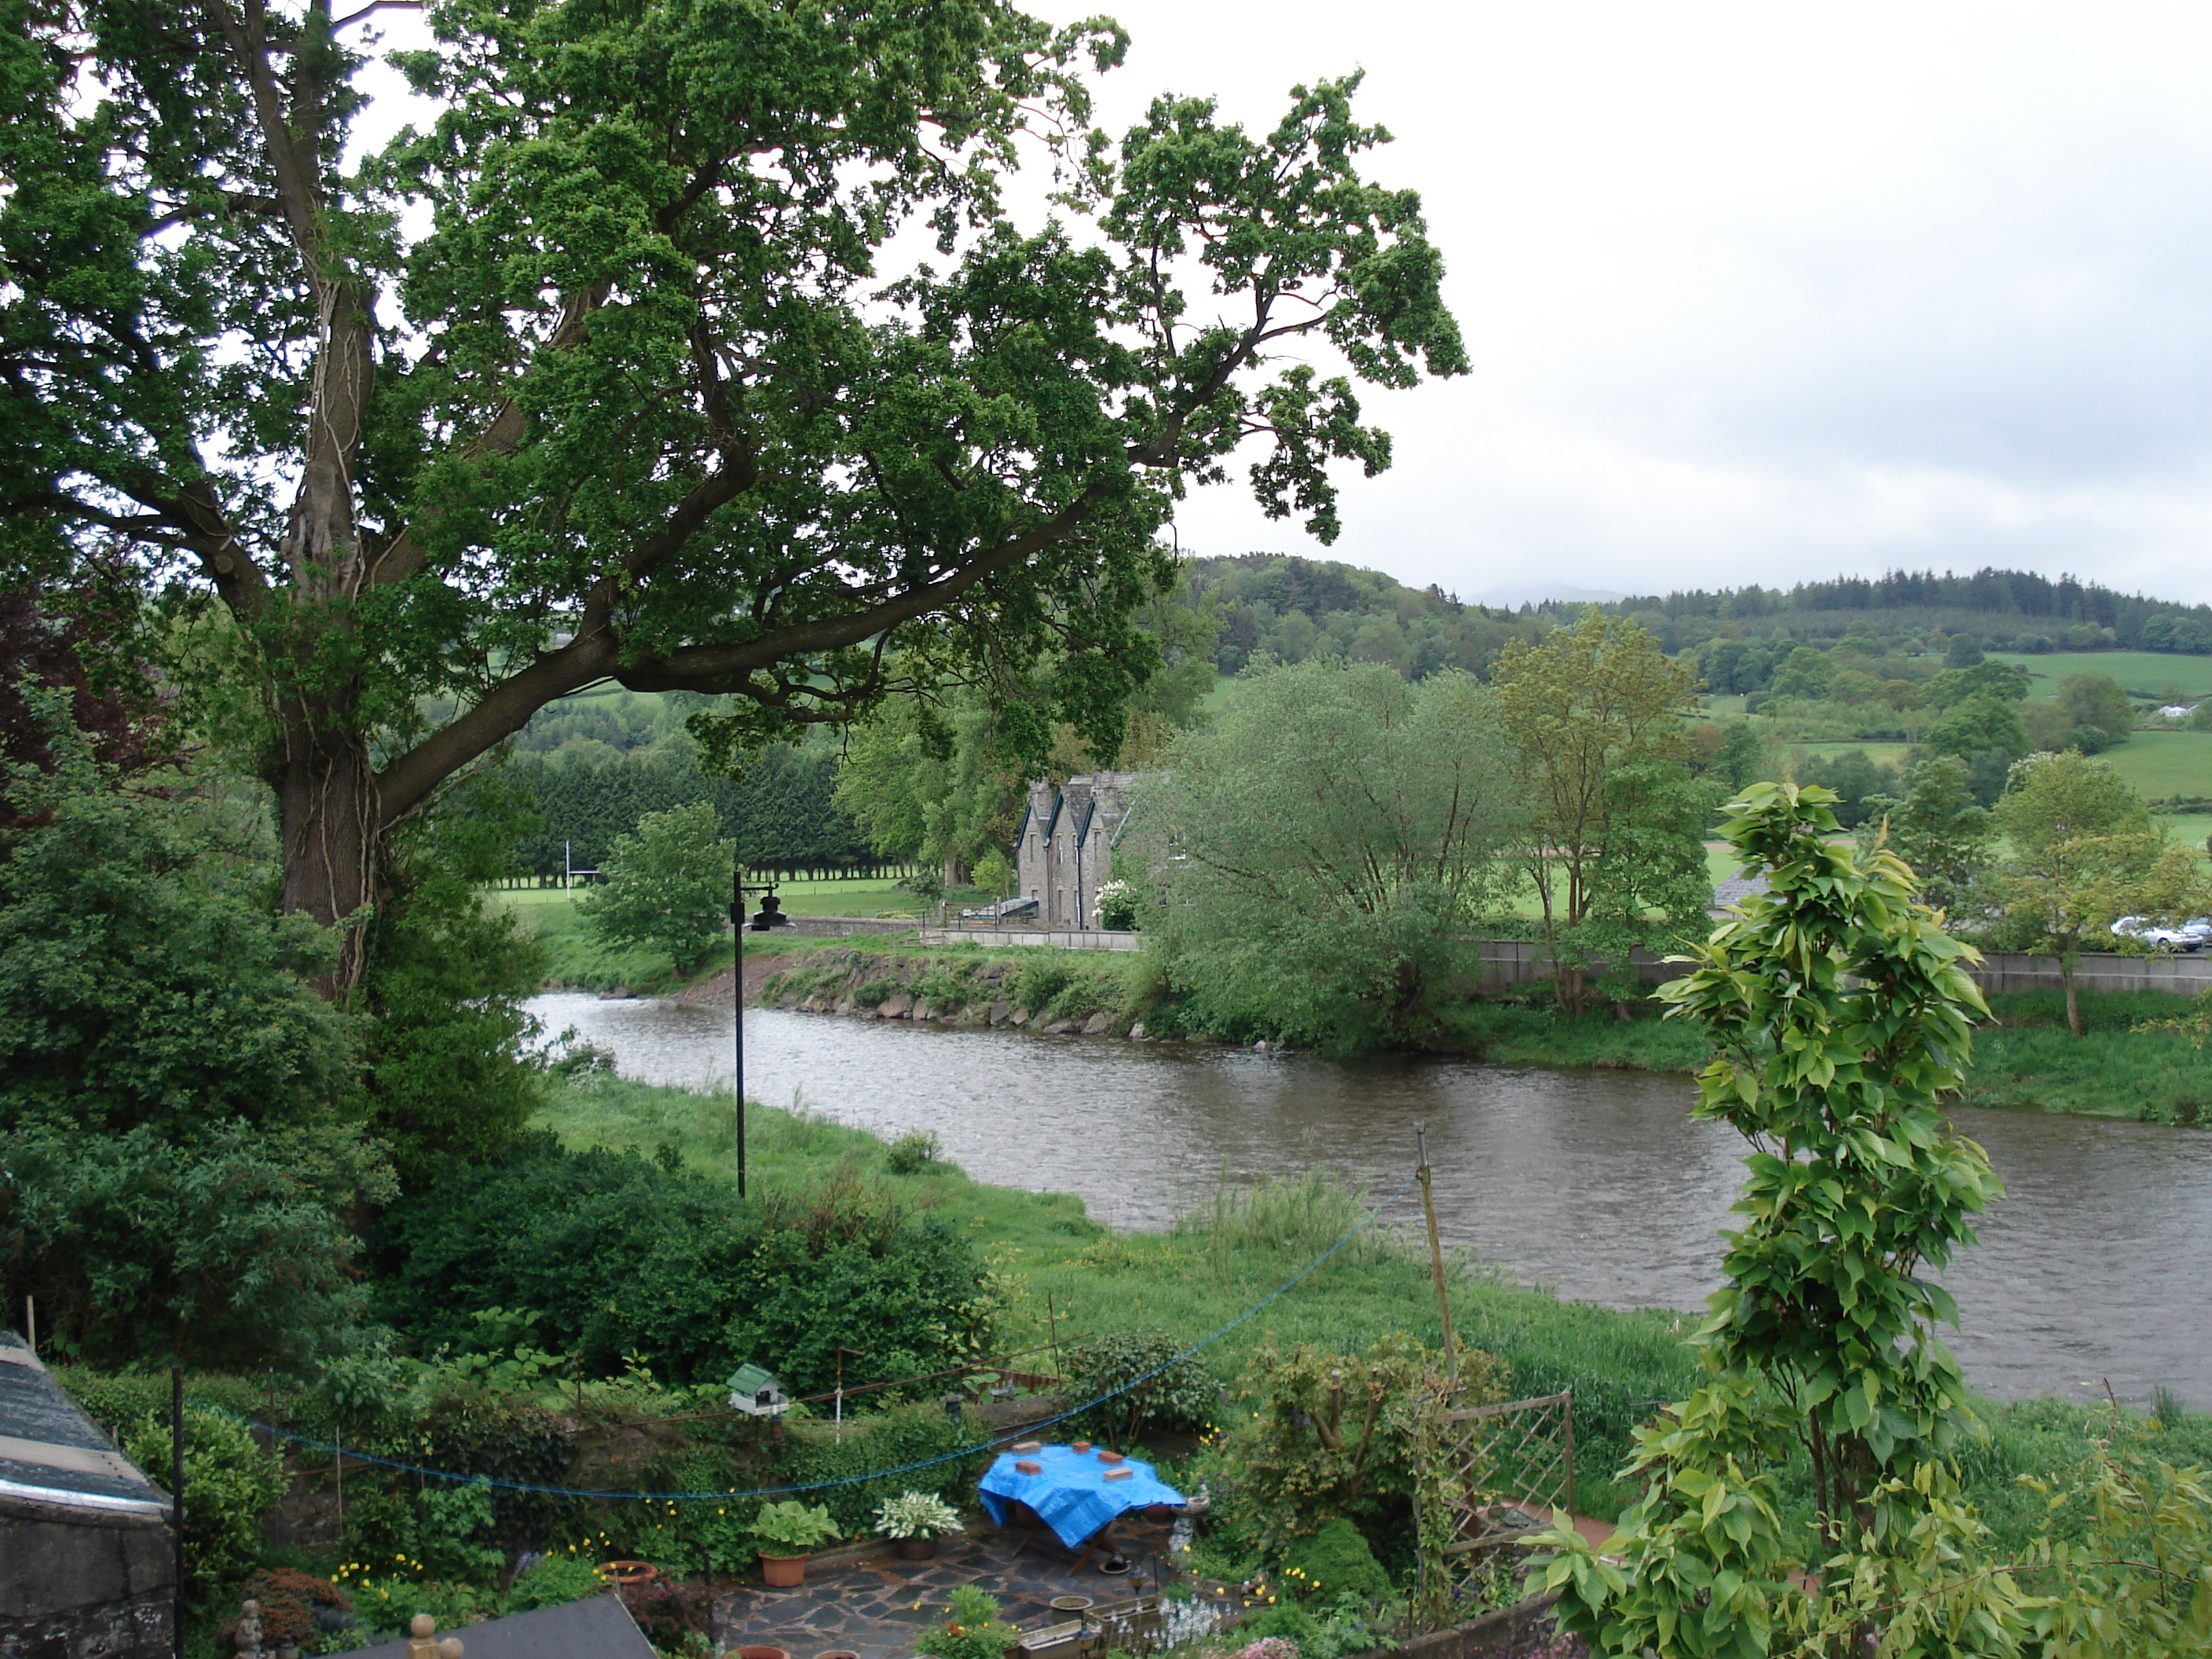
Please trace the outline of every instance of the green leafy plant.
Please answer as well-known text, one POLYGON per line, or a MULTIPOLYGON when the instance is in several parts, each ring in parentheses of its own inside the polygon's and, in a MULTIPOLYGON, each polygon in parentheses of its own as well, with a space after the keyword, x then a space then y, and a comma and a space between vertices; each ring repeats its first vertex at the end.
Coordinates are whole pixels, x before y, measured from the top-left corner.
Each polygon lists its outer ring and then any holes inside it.
POLYGON ((1095 1436, 1128 1443, 1148 1427, 1193 1431, 1207 1429, 1218 1413, 1219 1383, 1198 1359, 1177 1358, 1186 1344, 1160 1330, 1121 1333, 1095 1339, 1068 1350, 1066 1359, 1071 1399, 1083 1403, 1125 1388, 1129 1390, 1085 1415, 1084 1423, 1095 1436))
MULTIPOLYGON (((184 1458, 186 1492, 184 1546, 188 1595, 204 1610, 228 1598, 256 1565, 264 1517, 280 1500, 287 1486, 282 1461, 258 1443, 242 1422, 189 1406, 185 1413, 184 1458)), ((144 1470, 167 1473, 172 1462, 172 1437, 168 1413, 142 1415, 122 1436, 124 1454, 144 1470)))
POLYGON ((794 1498, 764 1504, 747 1528, 760 1555, 801 1555, 838 1536, 841 1530, 827 1508, 817 1505, 811 1507, 794 1498))
POLYGON ((1603 1650, 1705 1656, 1759 1651, 1786 1632, 1840 1656, 1869 1632, 1833 1629, 1804 1586, 1816 1562, 1820 1584, 1892 1585, 1923 1528, 1948 1527, 1955 1510, 1956 1455, 1972 1436, 1963 1378, 1932 1327, 1957 1315, 1948 1296, 1921 1274, 1973 1240, 1969 1218, 2002 1191, 1980 1149, 1946 1127, 1940 1102, 1962 1079, 1982 1000, 1966 969, 1974 955, 1914 899, 1914 874, 1892 853, 1862 856, 1836 841, 1830 791, 1761 784, 1747 792, 1723 832, 1747 864, 1766 869, 1771 884, 1691 955, 1692 972, 1662 989, 1672 1016, 1698 1019, 1719 1051, 1701 1076, 1697 1116, 1732 1123, 1751 1144, 1740 1230, 1724 1235, 1723 1284, 1696 1336, 1708 1381, 1637 1436, 1633 1465, 1646 1486, 1606 1549, 1615 1568, 1565 1527, 1541 1535, 1559 1553, 1547 1573, 1562 1624, 1603 1650), (1796 1438, 1812 1463, 1814 1556, 1783 1520, 1777 1473, 1796 1438))
POLYGON ((1288 1588, 1302 1600, 1319 1596, 1334 1598, 1348 1592, 1358 1597, 1390 1590, 1390 1581, 1364 1536, 1350 1519, 1339 1516, 1324 1523, 1316 1533, 1295 1544, 1285 1554, 1281 1577, 1288 1588))
POLYGON ((573 1555, 556 1553, 544 1556, 514 1580, 504 1599, 506 1610, 512 1613, 567 1604, 602 1592, 605 1587, 593 1565, 573 1555))
POLYGON ((883 1536, 896 1539, 929 1539, 957 1532, 962 1525, 958 1513, 935 1493, 908 1490, 877 1505, 874 1530, 883 1536))
POLYGON ((953 1589, 949 1596, 951 1609, 946 1623, 930 1631, 923 1639, 927 1651, 936 1659, 1003 1659, 1022 1639, 1021 1631, 1000 1619, 1000 1605, 997 1599, 972 1584, 953 1589))
POLYGON ((912 1175, 936 1163, 941 1156, 942 1147, 939 1138, 933 1131, 911 1131, 899 1136, 890 1144, 885 1155, 885 1166, 890 1174, 901 1176, 912 1175))

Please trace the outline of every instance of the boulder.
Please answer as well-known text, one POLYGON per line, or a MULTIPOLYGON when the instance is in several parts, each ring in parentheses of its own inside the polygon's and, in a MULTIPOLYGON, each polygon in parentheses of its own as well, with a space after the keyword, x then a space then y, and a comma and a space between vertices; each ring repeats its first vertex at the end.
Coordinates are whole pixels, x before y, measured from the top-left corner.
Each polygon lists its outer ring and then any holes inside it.
POLYGON ((1103 1010, 1093 1013, 1081 1028, 1081 1035, 1094 1036, 1107 1034, 1112 1023, 1110 1015, 1103 1010))
POLYGON ((1064 1018, 1052 1022, 1042 1028, 1046 1035, 1064 1035, 1074 1033, 1078 1030, 1075 1020, 1064 1018))
POLYGON ((911 1018, 917 1022, 933 1020, 937 1017, 933 1005, 925 1000, 915 1000, 912 1006, 911 1018))
POLYGON ((1146 1027, 1141 1020, 1133 1024, 1127 1036, 1133 1040, 1140 1042, 1146 1040, 1146 1027))
POLYGON ((991 1004, 987 1012, 988 1023, 994 1027, 1006 1024, 1013 1012, 1011 1003, 1005 1001, 997 1001, 991 1004))
POLYGON ((635 1000, 635 993, 628 985, 619 985, 600 994, 599 1000, 635 1000))
POLYGON ((909 993, 898 992, 885 999, 878 1006, 878 1012, 880 1018, 907 1018, 915 1007, 915 1000, 909 993))
POLYGON ((833 1012, 841 1015, 846 1015, 853 1012, 854 1005, 851 998, 848 996, 839 999, 836 1004, 833 1012))
POLYGON ((1027 1025, 1030 1018, 1030 1010, 1023 1009, 1015 1009, 1010 1013, 1006 1024, 1017 1027, 1023 1027, 1027 1025))

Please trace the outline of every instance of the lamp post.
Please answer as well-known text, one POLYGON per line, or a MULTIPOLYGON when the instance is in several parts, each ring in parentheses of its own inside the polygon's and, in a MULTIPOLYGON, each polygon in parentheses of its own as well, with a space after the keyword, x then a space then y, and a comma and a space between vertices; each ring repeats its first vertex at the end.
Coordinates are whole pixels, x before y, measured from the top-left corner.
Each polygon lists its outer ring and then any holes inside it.
POLYGON ((791 919, 782 914, 772 883, 751 887, 743 882, 744 868, 733 860, 733 898, 730 912, 733 932, 733 1060, 738 1189, 741 1199, 746 1195, 747 1182, 743 1018, 744 933, 747 931, 763 933, 791 927, 791 919), (761 894, 761 908, 748 922, 745 916, 744 896, 748 890, 761 894))

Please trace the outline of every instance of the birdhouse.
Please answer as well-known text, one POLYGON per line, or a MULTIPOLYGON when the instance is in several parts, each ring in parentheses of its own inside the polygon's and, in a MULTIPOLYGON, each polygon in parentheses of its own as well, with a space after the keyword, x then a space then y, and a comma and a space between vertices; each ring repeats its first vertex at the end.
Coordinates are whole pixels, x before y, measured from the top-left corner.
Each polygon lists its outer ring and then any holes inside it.
POLYGON ((731 1375, 727 1382, 730 1405, 738 1411, 757 1417, 777 1418, 787 1409, 790 1402, 784 1383, 760 1366, 746 1363, 731 1375))

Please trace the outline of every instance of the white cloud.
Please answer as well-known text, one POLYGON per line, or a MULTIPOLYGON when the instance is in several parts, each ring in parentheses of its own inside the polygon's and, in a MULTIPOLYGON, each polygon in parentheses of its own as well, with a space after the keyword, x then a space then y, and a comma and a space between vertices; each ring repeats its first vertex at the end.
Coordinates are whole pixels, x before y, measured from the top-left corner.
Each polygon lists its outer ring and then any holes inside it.
MULTIPOLYGON (((1251 125, 1271 120, 1291 81, 1364 66, 1364 109, 1398 135, 1374 170, 1422 190, 1478 369, 1468 380, 1369 403, 1400 441, 1393 474, 1348 484, 1342 556, 1473 592, 1540 568, 1560 582, 1638 591, 1919 566, 2024 565, 2185 598, 2212 599, 2212 106, 2201 94, 2212 64, 2212 15, 2193 8, 1918 4, 1819 9, 1766 5, 1290 3, 1268 7, 1140 0, 1113 9, 1137 37, 1128 67, 1109 80, 1112 118, 1130 120, 1154 90, 1212 91, 1251 125)), ((1301 532, 1215 490, 1183 515, 1183 540, 1208 550, 1310 547, 1301 532)))

